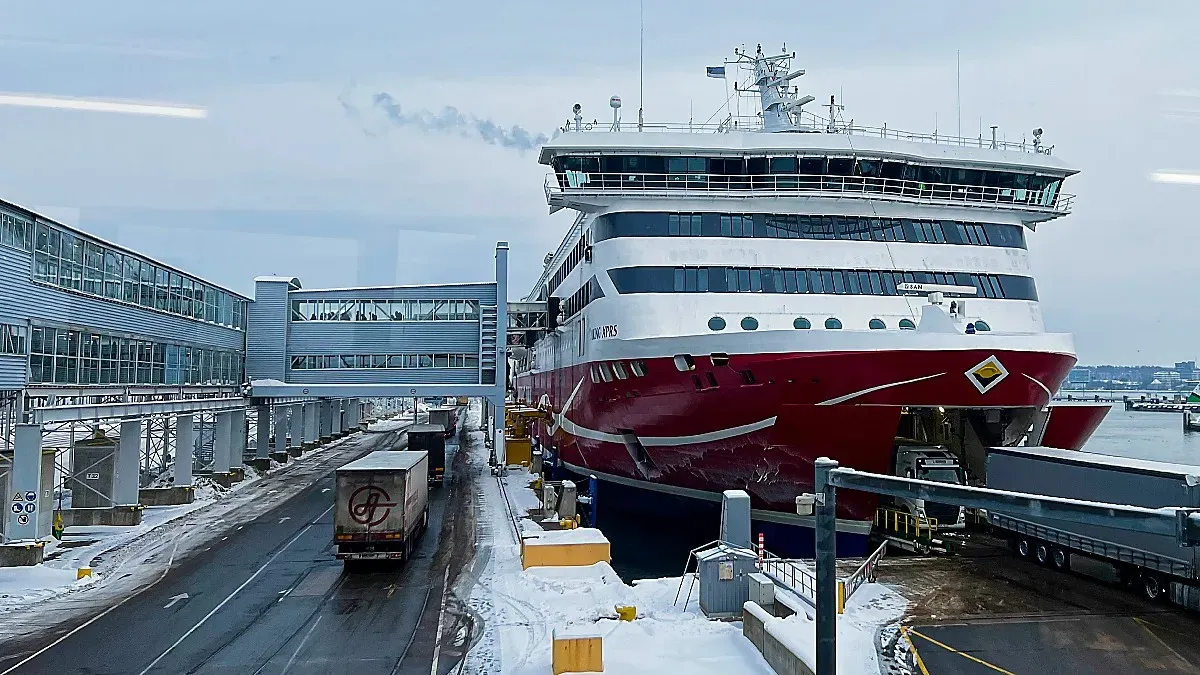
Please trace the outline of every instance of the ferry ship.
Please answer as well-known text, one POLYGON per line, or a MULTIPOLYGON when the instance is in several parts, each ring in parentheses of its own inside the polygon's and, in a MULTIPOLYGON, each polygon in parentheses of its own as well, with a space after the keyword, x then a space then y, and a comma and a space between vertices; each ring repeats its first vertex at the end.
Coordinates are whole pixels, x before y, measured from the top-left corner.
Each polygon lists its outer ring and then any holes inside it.
MULTIPOLYGON (((795 496, 812 488, 814 458, 828 456, 852 468, 889 474, 899 445, 924 443, 952 449, 972 482, 982 481, 986 447, 1037 442, 1078 449, 1108 408, 1051 409, 1051 399, 1076 361, 1072 336, 1045 331, 1026 243, 1037 226, 1070 213, 1073 197, 1060 188, 1075 171, 1057 158, 1036 129, 1030 142, 954 137, 852 125, 832 97, 825 115, 803 109, 815 99, 799 94, 793 53, 763 54, 761 47, 708 72, 723 77, 726 67, 745 78, 736 93, 753 98, 755 116, 729 115, 715 125, 658 125, 621 122, 618 97, 612 97, 613 122, 586 123, 578 103, 572 119, 540 150, 539 162, 550 167, 543 187, 551 212, 572 209, 577 216, 526 300, 548 302, 552 330, 513 356, 514 397, 551 413, 538 441, 561 467, 605 481, 678 497, 714 501, 728 488, 749 492, 758 524, 812 525, 794 512, 795 496)), ((862 548, 879 504, 877 496, 851 492, 839 496, 839 545, 846 554, 862 548)))

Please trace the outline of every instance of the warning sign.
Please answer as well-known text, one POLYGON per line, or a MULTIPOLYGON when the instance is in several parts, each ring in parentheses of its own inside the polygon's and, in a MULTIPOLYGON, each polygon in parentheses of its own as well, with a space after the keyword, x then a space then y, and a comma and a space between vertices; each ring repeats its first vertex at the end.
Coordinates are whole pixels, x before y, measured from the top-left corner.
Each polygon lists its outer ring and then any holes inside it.
POLYGON ((23 501, 23 497, 21 493, 19 492, 15 492, 12 501, 14 502, 18 502, 23 501))
POLYGON ((350 516, 354 521, 371 527, 382 523, 390 514, 391 508, 396 507, 396 503, 391 501, 390 495, 383 489, 373 485, 368 485, 359 488, 351 494, 348 505, 350 516))

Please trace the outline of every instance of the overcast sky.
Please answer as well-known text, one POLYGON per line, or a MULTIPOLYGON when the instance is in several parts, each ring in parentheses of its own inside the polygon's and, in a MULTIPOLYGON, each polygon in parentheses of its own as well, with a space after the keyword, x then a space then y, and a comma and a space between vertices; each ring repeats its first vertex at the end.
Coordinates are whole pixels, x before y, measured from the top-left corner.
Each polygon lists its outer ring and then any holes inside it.
MULTIPOLYGON (((0 92, 147 100, 206 108, 206 119, 187 119, 0 106, 0 194, 248 294, 255 274, 298 275, 306 286, 486 280, 497 239, 512 242, 512 297, 523 296, 569 223, 569 214, 548 216, 536 154, 387 124, 370 97, 387 91, 405 112, 449 106, 499 124, 550 134, 577 100, 592 117, 608 117, 607 97, 620 93, 630 116, 637 114, 638 0, 601 2, 351 2, 211 0, 203 3, 117 0, 0 4, 0 92)), ((1079 196, 1074 214, 1042 226, 1028 238, 1048 329, 1075 332, 1080 362, 1163 363, 1200 357, 1200 255, 1196 225, 1200 186, 1152 182, 1154 172, 1200 172, 1200 43, 1195 38, 1200 4, 1189 0, 1145 4, 1092 1, 755 3, 645 0, 645 108, 648 121, 706 119, 726 98, 722 81, 704 78, 704 66, 718 64, 738 45, 794 49, 808 74, 798 84, 819 99, 841 92, 847 117, 864 124, 955 133, 955 51, 962 51, 962 130, 971 135, 993 124, 1014 141, 1040 125, 1056 154, 1082 171, 1064 189, 1079 196)))

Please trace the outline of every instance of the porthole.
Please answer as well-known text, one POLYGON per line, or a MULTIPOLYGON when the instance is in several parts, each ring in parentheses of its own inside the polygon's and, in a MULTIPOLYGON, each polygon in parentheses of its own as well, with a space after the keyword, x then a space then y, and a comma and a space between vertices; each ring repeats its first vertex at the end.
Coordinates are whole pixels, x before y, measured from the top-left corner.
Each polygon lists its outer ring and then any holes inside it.
POLYGON ((695 363, 693 357, 689 354, 681 354, 673 356, 673 360, 674 364, 678 371, 683 372, 691 371, 695 369, 695 363))
POLYGON ((804 317, 797 317, 793 322, 793 328, 798 329, 804 330, 811 329, 811 321, 804 317))
POLYGON ((842 329, 842 323, 839 319, 830 317, 832 318, 827 318, 824 324, 826 329, 842 329))
POLYGON ((986 332, 991 331, 990 325, 982 320, 976 320, 974 323, 977 332, 986 332))
POLYGON ((869 322, 869 328, 873 330, 877 330, 886 329, 886 325, 884 321, 878 318, 872 318, 869 322))
POLYGON ((714 316, 708 320, 708 327, 713 331, 720 331, 726 329, 726 322, 721 316, 714 316))
POLYGON ((753 317, 745 317, 741 320, 740 325, 743 330, 751 331, 756 330, 759 326, 759 322, 753 317))
POLYGON ((899 323, 899 328, 903 330, 914 330, 916 327, 913 321, 907 318, 902 318, 899 323))

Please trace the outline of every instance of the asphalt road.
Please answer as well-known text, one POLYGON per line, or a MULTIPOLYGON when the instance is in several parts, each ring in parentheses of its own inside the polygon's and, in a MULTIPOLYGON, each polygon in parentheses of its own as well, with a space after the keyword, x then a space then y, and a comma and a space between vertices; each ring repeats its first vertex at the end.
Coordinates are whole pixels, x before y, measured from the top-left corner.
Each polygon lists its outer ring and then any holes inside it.
MULTIPOLYGON (((21 666, 13 674, 76 673, 89 675, 166 673, 352 673, 359 675, 402 673, 430 673, 444 584, 445 556, 437 556, 449 488, 431 488, 429 526, 413 557, 400 566, 364 574, 346 574, 332 552, 333 512, 333 478, 332 471, 277 508, 234 529, 197 554, 177 562, 160 582, 116 607, 21 666)), ((395 443, 395 434, 381 434, 377 444, 395 443)))

